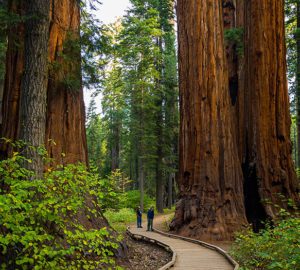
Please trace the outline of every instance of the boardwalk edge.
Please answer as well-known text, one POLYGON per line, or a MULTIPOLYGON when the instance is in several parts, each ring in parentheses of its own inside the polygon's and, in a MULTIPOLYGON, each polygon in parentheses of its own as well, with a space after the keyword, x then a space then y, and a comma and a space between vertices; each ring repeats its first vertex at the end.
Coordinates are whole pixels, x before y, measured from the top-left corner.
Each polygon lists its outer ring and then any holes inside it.
MULTIPOLYGON (((162 235, 167 236, 173 238, 181 239, 186 241, 194 243, 210 249, 214 250, 226 258, 229 263, 234 266, 234 270, 238 270, 239 269, 239 265, 232 257, 227 254, 227 252, 220 248, 214 245, 198 240, 185 237, 177 235, 167 233, 154 229, 154 231, 162 235)), ((166 269, 168 269, 167 267, 166 269)))

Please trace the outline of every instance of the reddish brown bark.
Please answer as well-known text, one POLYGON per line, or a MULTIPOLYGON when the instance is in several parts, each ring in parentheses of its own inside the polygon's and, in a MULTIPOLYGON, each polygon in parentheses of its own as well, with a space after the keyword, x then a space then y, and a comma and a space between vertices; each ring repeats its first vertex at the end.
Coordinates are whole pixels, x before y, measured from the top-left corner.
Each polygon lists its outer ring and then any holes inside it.
POLYGON ((74 86, 66 85, 66 79, 71 76, 73 80, 81 78, 80 59, 80 51, 69 52, 68 48, 64 48, 64 41, 66 40, 68 31, 72 33, 72 38, 76 38, 79 34, 80 18, 80 10, 77 1, 71 0, 53 0, 51 6, 48 56, 51 64, 58 64, 58 70, 50 71, 49 74, 47 98, 47 115, 46 138, 53 139, 57 146, 47 143, 47 149, 51 157, 55 158, 61 163, 72 163, 79 162, 88 163, 85 124, 85 112, 82 87, 80 82, 74 86), (61 52, 72 58, 72 62, 65 60, 63 56, 59 56, 61 52), (66 153, 65 157, 61 157, 61 153, 66 153))
POLYGON ((264 202, 260 211, 262 216, 258 216, 259 202, 266 199, 283 207, 288 207, 276 193, 281 193, 286 198, 290 198, 299 203, 298 194, 299 190, 292 160, 292 145, 290 139, 290 120, 286 73, 286 56, 284 22, 284 0, 275 1, 269 0, 262 1, 254 0, 245 2, 245 102, 246 135, 244 139, 246 145, 245 154, 246 159, 244 163, 245 187, 245 202, 248 220, 255 223, 257 218, 261 219, 265 215, 274 218, 277 211, 275 207, 264 202))
POLYGON ((230 99, 224 39, 222 10, 221 1, 215 0, 206 1, 202 0, 193 1, 179 0, 177 5, 178 23, 179 56, 180 116, 179 166, 179 178, 178 183, 180 192, 175 215, 171 228, 181 234, 197 238, 218 240, 231 238, 234 231, 239 230, 244 223, 246 223, 242 182, 242 173, 233 131, 233 111, 230 105, 230 99))
MULTIPOLYGON (((50 63, 55 65, 58 69, 49 71, 47 94, 46 139, 45 143, 50 156, 55 159, 60 163, 71 163, 82 162, 88 165, 85 126, 85 113, 82 88, 80 82, 75 90, 66 84, 66 79, 71 74, 79 75, 74 77, 81 78, 80 63, 80 50, 73 56, 74 62, 68 63, 61 55, 62 52, 68 54, 63 45, 69 31, 73 32, 74 36, 78 36, 78 28, 80 24, 80 10, 77 2, 72 0, 55 0, 51 1, 48 56, 50 63), (49 143, 47 139, 52 139, 56 144, 49 143), (61 153, 66 153, 65 157, 61 157, 61 153)), ((19 139, 20 117, 20 84, 22 75, 23 57, 23 50, 15 46, 16 39, 23 36, 23 25, 18 25, 15 32, 9 33, 7 56, 5 82, 2 111, 3 119, 0 131, 0 137, 5 137, 14 140, 19 139)), ((11 150, 5 145, 0 145, 1 158, 9 156, 11 150)), ((18 13, 25 9, 21 0, 18 6, 10 6, 10 9, 18 13)))
MULTIPOLYGON (((6 58, 6 71, 4 80, 4 84, 2 106, 2 121, 0 124, 0 138, 5 137, 14 140, 19 137, 20 107, 20 86, 22 77, 23 59, 23 50, 19 49, 16 44, 24 45, 23 44, 24 29, 23 25, 18 24, 11 28, 9 32, 7 33, 8 43, 6 58)), ((9 0, 8 7, 10 11, 24 15, 25 11, 24 2, 20 0, 17 5, 13 5, 11 0, 10 2, 9 0)), ((2 159, 7 158, 11 150, 7 144, 0 144, 0 158, 2 159)))

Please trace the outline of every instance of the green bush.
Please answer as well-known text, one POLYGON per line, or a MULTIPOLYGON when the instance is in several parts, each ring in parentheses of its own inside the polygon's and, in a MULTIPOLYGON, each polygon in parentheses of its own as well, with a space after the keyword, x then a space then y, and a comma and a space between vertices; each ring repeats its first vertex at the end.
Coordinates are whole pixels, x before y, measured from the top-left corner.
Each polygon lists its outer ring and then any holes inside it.
POLYGON ((280 215, 285 218, 276 221, 271 225, 266 223, 266 228, 258 233, 254 233, 250 227, 238 234, 231 254, 239 263, 241 267, 240 269, 299 269, 300 261, 300 219, 296 216, 292 216, 281 208, 280 215))
POLYGON ((117 211, 111 210, 107 210, 104 214, 110 224, 117 232, 121 233, 125 231, 127 231, 126 230, 128 223, 132 223, 136 221, 136 214, 134 210, 130 208, 124 208, 117 211))
MULTIPOLYGON (((85 166, 80 165, 76 166, 72 165, 63 166, 61 165, 56 168, 49 168, 42 179, 36 179, 33 173, 19 165, 25 162, 31 162, 15 152, 11 158, 0 162, 0 253, 1 269, 98 269, 100 264, 113 262, 109 257, 118 246, 113 239, 109 238, 109 231, 105 228, 98 230, 84 228, 77 219, 77 215, 85 211, 99 218, 96 208, 91 209, 86 206, 86 198, 90 198, 95 195, 101 198, 101 190, 99 190, 98 177, 88 172, 85 166)), ((100 203, 95 201, 95 205, 100 203)))
MULTIPOLYGON (((122 200, 122 206, 125 208, 130 208, 135 210, 140 203, 140 191, 138 190, 130 190, 132 191, 128 191, 123 194, 122 195, 121 202, 122 200)), ((145 192, 144 195, 144 212, 146 212, 149 208, 151 205, 155 205, 155 201, 149 197, 145 192)))

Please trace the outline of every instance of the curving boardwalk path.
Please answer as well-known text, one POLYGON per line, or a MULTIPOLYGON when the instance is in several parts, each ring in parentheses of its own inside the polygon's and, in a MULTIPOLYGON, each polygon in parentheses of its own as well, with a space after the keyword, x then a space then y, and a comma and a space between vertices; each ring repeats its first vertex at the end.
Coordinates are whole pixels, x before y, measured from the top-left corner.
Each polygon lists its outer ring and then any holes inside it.
POLYGON ((147 232, 145 228, 138 228, 131 226, 129 229, 130 233, 137 235, 145 236, 151 239, 154 239, 160 242, 167 244, 176 253, 176 257, 175 266, 166 269, 179 270, 233 270, 234 266, 222 255, 216 251, 202 246, 194 243, 188 242, 184 240, 173 238, 154 232, 147 232))

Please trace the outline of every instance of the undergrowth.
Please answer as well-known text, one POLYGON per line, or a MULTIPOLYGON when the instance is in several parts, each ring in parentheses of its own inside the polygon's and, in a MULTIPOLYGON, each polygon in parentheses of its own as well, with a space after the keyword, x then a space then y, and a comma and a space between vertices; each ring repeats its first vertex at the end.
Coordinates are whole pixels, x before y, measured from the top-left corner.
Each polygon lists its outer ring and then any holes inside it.
POLYGON ((251 227, 249 227, 243 231, 237 234, 237 237, 231 255, 240 263, 240 269, 299 269, 300 261, 300 218, 296 215, 292 215, 283 209, 281 209, 279 213, 279 218, 271 223, 267 223, 265 229, 260 231, 259 233, 254 233, 251 227))
POLYGON ((0 253, 1 269, 98 269, 102 265, 115 263, 111 258, 114 251, 118 247, 117 240, 110 235, 108 228, 96 229, 89 229, 81 225, 78 216, 85 211, 99 219, 100 215, 97 211, 100 202, 96 199, 92 201, 95 207, 89 208, 86 203, 87 198, 102 198, 98 176, 88 172, 86 167, 82 165, 61 165, 49 168, 42 179, 34 178, 34 173, 25 169, 21 164, 32 161, 21 156, 18 152, 14 152, 13 157, 0 161, 0 253))

